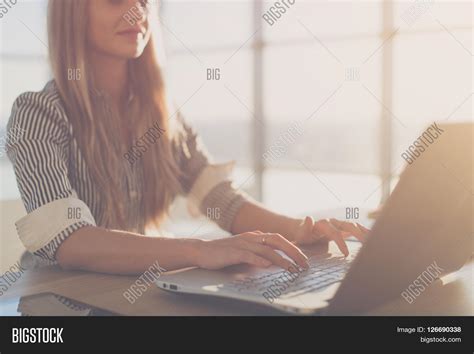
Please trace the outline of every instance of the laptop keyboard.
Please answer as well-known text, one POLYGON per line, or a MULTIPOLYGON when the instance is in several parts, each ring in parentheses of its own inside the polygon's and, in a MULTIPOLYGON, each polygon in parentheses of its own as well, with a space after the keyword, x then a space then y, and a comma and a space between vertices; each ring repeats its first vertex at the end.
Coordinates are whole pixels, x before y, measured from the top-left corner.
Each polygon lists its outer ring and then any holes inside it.
POLYGON ((262 294, 270 290, 272 285, 281 292, 280 298, 288 298, 321 289, 342 280, 357 252, 354 252, 346 258, 342 257, 323 258, 309 258, 309 269, 293 274, 283 270, 264 274, 263 275, 236 280, 230 283, 226 284, 226 287, 238 292, 262 294))

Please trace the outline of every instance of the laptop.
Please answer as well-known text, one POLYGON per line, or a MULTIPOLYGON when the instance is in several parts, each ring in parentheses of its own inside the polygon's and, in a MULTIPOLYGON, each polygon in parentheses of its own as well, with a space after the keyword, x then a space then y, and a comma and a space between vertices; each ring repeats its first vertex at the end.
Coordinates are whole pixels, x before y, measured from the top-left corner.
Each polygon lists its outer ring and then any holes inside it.
POLYGON ((217 271, 212 271, 195 268, 165 273, 155 282, 159 288, 173 292, 217 296, 260 304, 295 314, 328 315, 342 315, 363 314, 394 299, 401 298, 408 287, 433 264, 445 274, 459 270, 473 254, 474 227, 473 222, 473 200, 474 124, 461 123, 440 126, 442 133, 415 158, 405 168, 398 183, 383 207, 364 244, 349 240, 350 256, 345 258, 338 252, 329 252, 327 245, 315 245, 309 259, 310 269, 291 273, 276 267, 258 268, 245 265, 233 266, 217 271))

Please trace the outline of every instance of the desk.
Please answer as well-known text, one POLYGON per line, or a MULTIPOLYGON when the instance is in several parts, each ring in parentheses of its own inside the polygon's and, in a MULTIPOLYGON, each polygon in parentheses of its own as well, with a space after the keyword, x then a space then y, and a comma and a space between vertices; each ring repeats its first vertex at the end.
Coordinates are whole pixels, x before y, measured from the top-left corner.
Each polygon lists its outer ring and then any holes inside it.
MULTIPOLYGON (((229 315, 281 315, 282 313, 267 307, 214 297, 169 293, 151 286, 134 304, 130 304, 121 294, 138 278, 134 276, 118 276, 76 271, 64 271, 55 266, 51 266, 28 271, 0 298, 0 303, 9 299, 44 293, 52 293, 63 296, 87 305, 105 310, 115 314, 133 316, 199 316, 208 315, 212 316, 229 315)), ((472 260, 458 272, 443 278, 443 284, 434 284, 429 288, 411 305, 400 299, 372 311, 367 315, 474 315, 474 290, 473 286, 474 264, 472 260)), ((331 243, 331 252, 335 248, 331 243)))

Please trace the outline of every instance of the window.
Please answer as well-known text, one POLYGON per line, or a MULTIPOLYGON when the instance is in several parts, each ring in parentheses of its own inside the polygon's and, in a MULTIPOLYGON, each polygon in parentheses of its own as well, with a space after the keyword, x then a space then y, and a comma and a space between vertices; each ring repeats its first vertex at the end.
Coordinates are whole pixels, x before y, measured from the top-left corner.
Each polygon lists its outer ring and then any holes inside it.
POLYGON ((425 127, 435 121, 472 120, 472 16, 472 3, 445 1, 297 1, 279 18, 266 22, 261 16, 269 12, 276 1, 164 1, 162 15, 170 28, 164 30, 165 38, 174 42, 168 52, 173 71, 180 80, 174 80, 178 101, 184 103, 183 110, 191 120, 195 120, 211 152, 220 159, 237 158, 240 167, 249 167, 241 172, 238 179, 241 185, 275 209, 293 214, 333 208, 340 214, 345 207, 354 206, 372 208, 387 197, 405 163, 400 155, 425 127), (205 68, 216 67, 222 70, 221 83, 203 80, 205 68), (227 66, 213 58, 223 58, 235 51, 234 57, 227 66), (194 91, 203 81, 207 87, 198 93, 194 91))

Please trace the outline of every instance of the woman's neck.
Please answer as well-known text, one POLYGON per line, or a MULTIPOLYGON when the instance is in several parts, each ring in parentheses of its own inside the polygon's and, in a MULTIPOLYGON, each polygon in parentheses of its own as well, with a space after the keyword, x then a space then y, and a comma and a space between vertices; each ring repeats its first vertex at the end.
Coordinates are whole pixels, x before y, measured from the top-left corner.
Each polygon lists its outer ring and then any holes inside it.
POLYGON ((94 80, 95 84, 99 90, 105 91, 106 94, 110 96, 113 102, 119 106, 121 102, 126 95, 127 91, 128 77, 127 60, 118 59, 113 57, 100 54, 95 54, 92 58, 92 64, 94 68, 94 80))

